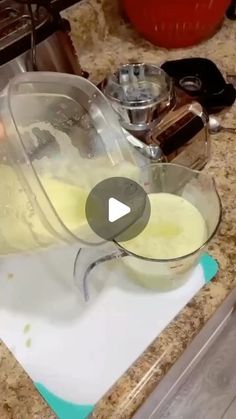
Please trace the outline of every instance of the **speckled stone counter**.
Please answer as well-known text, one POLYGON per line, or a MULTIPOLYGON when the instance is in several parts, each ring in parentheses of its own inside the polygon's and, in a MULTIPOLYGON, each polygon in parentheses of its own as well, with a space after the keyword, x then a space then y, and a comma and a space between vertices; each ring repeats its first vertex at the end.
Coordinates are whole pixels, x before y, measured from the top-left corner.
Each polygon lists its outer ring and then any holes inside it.
MULTIPOLYGON (((169 326, 146 350, 97 405, 93 414, 93 418, 130 418, 174 363, 235 286, 236 280, 236 207, 235 203, 236 193, 236 136, 221 133, 212 137, 212 159, 204 170, 214 175, 221 198, 224 210, 222 223, 218 233, 209 248, 211 253, 220 263, 220 272, 210 284, 202 289, 169 326)), ((196 47, 184 50, 168 51, 155 47, 137 35, 128 24, 123 22, 120 16, 116 0, 90 0, 75 6, 65 13, 71 20, 73 39, 82 67, 90 73, 90 80, 97 82, 122 62, 141 61, 160 63, 168 59, 195 56, 207 57, 215 61, 224 72, 236 73, 236 54, 235 50, 236 22, 226 21, 223 26, 213 38, 196 47)), ((0 344, 0 419, 55 418, 34 388, 32 383, 5 347, 0 344)), ((221 117, 225 125, 236 125, 236 105, 229 112, 221 117)))
POLYGON ((54 419, 55 416, 36 390, 31 380, 30 379, 3 343, 0 342, 0 419, 54 419))

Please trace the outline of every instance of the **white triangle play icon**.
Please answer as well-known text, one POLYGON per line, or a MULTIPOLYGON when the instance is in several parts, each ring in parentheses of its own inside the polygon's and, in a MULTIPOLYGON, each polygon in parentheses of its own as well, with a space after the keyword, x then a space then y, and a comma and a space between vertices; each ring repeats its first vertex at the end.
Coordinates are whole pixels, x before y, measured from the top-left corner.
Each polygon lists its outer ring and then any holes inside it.
POLYGON ((108 203, 108 219, 110 223, 114 222, 119 219, 131 212, 131 208, 120 201, 114 198, 109 198, 108 203))

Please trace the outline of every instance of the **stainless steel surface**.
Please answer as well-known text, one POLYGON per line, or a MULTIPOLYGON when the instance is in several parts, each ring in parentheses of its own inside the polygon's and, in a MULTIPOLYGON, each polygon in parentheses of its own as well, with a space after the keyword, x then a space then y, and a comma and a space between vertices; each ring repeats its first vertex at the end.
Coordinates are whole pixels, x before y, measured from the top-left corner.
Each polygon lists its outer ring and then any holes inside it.
MULTIPOLYGON (((38 70, 43 71, 51 71, 81 75, 82 71, 73 49, 69 35, 58 31, 54 33, 49 37, 39 44, 37 46, 37 62, 38 70)), ((30 55, 30 51, 26 51, 25 53, 2 66, 0 66, 0 89, 4 88, 10 79, 17 75, 17 74, 32 70, 30 55)))
POLYGON ((234 399, 236 391, 236 374, 235 361, 236 331, 235 327, 236 315, 234 311, 234 307, 236 300, 236 289, 234 289, 198 334, 180 357, 136 413, 133 419, 162 419, 166 418, 175 419, 202 419, 231 419, 236 417, 234 410, 234 416, 230 416, 234 405, 234 399), (206 372, 211 372, 204 384, 200 380, 196 386, 196 376, 206 377, 206 372), (185 410, 186 406, 180 411, 180 406, 191 398, 191 403, 190 410, 185 410), (202 395, 201 401, 197 398, 197 394, 202 395), (228 367, 229 375, 225 374, 228 367))
MULTIPOLYGON (((31 31, 31 24, 30 17, 28 11, 27 5, 16 1, 6 0, 2 0, 0 3, 0 45, 1 49, 3 49, 10 45, 14 44, 14 41, 24 36, 31 31)), ((37 28, 41 27, 48 18, 47 12, 44 8, 40 8, 37 14, 34 13, 36 29, 37 28)))
MULTIPOLYGON (((110 101, 119 118, 121 125, 130 134, 125 136, 140 152, 152 161, 166 161, 186 166, 195 169, 202 169, 209 159, 210 155, 210 140, 207 125, 208 117, 199 103, 191 101, 189 97, 176 89, 174 91, 171 81, 164 71, 155 65, 143 64, 125 64, 103 82, 102 89, 110 101), (134 144, 134 138, 140 140, 138 144, 134 144)), ((186 77, 183 81, 192 90, 198 81, 195 77, 194 81, 186 77)))
POLYGON ((154 65, 141 63, 136 63, 132 64, 125 64, 118 68, 116 72, 105 80, 102 87, 105 94, 111 102, 114 109, 118 114, 120 119, 121 125, 128 130, 142 132, 147 130, 165 114, 171 106, 173 98, 173 90, 172 81, 166 73, 160 68, 154 65))
POLYGON ((175 108, 172 109, 150 132, 145 139, 148 144, 159 146, 168 162, 179 164, 195 169, 202 169, 209 159, 210 155, 210 139, 208 134, 207 121, 208 117, 204 112, 200 104, 193 102, 192 103, 175 108))
POLYGON ((227 325, 218 338, 183 385, 170 403, 157 414, 152 416, 153 419, 189 419, 190 417, 193 419, 227 419, 236 417, 235 403, 236 397, 236 365, 235 361, 236 341, 236 313, 234 313, 227 325))
POLYGON ((201 89, 202 85, 202 83, 201 79, 195 76, 184 76, 179 82, 180 86, 185 90, 191 93, 192 92, 197 92, 201 89))
POLYGON ((126 138, 131 145, 140 153, 144 156, 148 158, 151 162, 165 162, 166 160, 165 156, 164 156, 162 151, 159 146, 155 145, 148 145, 144 143, 137 138, 135 137, 126 130, 123 127, 122 129, 126 138))
MULTIPOLYGON (((14 58, 0 65, 0 89, 3 89, 10 79, 20 73, 33 70, 30 50, 26 48, 20 55, 15 43, 23 39, 31 33, 31 27, 30 18, 27 12, 26 6, 16 2, 17 1, 3 0, 0 3, 0 50, 4 53, 5 49, 12 49, 14 58)), ((68 73, 80 75, 83 73, 78 61, 72 42, 67 32, 59 30, 52 32, 36 45, 36 53, 37 69, 40 71, 50 71, 68 73)), ((40 8, 36 20, 36 31, 43 28, 48 22, 49 16, 44 8, 40 8)))
POLYGON ((211 116, 210 115, 208 125, 210 134, 214 134, 222 131, 224 132, 233 133, 231 134, 236 134, 236 128, 232 127, 226 127, 221 125, 219 121, 215 117, 211 116))

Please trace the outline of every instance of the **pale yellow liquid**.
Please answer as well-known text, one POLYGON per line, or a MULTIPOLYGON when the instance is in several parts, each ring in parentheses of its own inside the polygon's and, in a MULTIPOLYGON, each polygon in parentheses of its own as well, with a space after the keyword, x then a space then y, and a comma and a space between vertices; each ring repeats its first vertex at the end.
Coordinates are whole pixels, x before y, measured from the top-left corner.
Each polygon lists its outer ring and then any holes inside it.
MULTIPOLYGON (((40 218, 37 212, 30 202, 26 192, 18 178, 16 173, 12 167, 4 164, 0 164, 0 255, 5 255, 7 254, 47 247, 58 242, 59 238, 49 231, 48 227, 40 218)), ((50 172, 50 167, 46 166, 46 170, 40 174, 40 180, 51 203, 61 221, 74 236, 85 241, 93 241, 95 235, 88 225, 85 213, 85 204, 92 185, 110 176, 118 175, 124 173, 131 177, 136 177, 137 168, 132 164, 124 162, 117 168, 107 168, 97 160, 95 169, 93 173, 88 169, 83 172, 79 166, 79 171, 75 172, 76 165, 67 171, 62 168, 60 172, 61 179, 52 176, 50 172), (80 184, 72 184, 77 181, 80 184)), ((29 176, 33 175, 29 170, 29 176)), ((47 220, 47 213, 44 215, 47 220)))
POLYGON ((47 177, 42 177, 41 180, 43 186, 57 214, 60 218, 64 224, 71 232, 75 232, 79 230, 84 224, 87 224, 85 212, 85 205, 87 197, 89 192, 81 188, 81 187, 66 183, 62 181, 47 177))
POLYGON ((174 280, 184 272, 191 266, 196 257, 189 257, 179 263, 174 262, 171 270, 168 260, 180 257, 191 253, 200 248, 206 240, 207 232, 206 224, 201 214, 197 208, 184 198, 172 194, 164 193, 149 194, 151 206, 151 213, 149 223, 142 232, 134 238, 128 241, 119 243, 126 249, 136 255, 157 260, 163 259, 167 262, 152 262, 129 256, 122 259, 124 264, 133 278, 146 287, 156 288, 171 288, 175 287, 174 280))
MULTIPOLYGON (((57 242, 59 239, 52 234, 40 219, 37 213, 31 204, 15 172, 10 166, 0 164, 0 254, 6 254, 19 251, 30 250, 40 247, 46 247, 57 242)), ((42 177, 41 181, 59 217, 70 231, 76 233, 82 226, 86 224, 85 209, 85 202, 88 194, 81 188, 47 177, 42 177)))
POLYGON ((34 210, 15 172, 11 166, 4 165, 0 165, 0 255, 4 255, 9 253, 27 250, 40 246, 44 247, 44 246, 53 241, 53 239, 44 227, 34 210), (39 230, 40 235, 37 234, 39 230))
POLYGON ((173 259, 191 253, 202 245, 206 236, 206 224, 199 210, 187 200, 179 196, 167 193, 157 193, 149 195, 151 207, 151 213, 149 221, 144 230, 137 236, 131 240, 121 243, 125 248, 133 253, 149 258, 158 259, 173 259))

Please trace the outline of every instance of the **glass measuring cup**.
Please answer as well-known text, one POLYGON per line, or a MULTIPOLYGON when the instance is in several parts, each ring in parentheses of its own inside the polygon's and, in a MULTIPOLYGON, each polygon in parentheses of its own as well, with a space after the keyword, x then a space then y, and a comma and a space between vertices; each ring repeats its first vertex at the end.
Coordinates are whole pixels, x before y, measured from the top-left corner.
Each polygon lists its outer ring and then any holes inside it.
POLYGON ((148 194, 168 193, 182 197, 193 205, 200 213, 205 223, 206 230, 204 238, 199 246, 192 251, 174 258, 161 259, 146 257, 141 254, 137 254, 128 250, 126 244, 118 243, 115 236, 113 242, 106 242, 103 246, 96 248, 81 249, 78 253, 74 268, 74 274, 75 282, 84 296, 85 300, 89 300, 89 274, 96 266, 104 262, 114 260, 123 264, 127 278, 132 279, 147 288, 159 290, 169 290, 178 287, 186 281, 189 275, 189 271, 197 264, 203 250, 215 234, 220 223, 222 211, 221 202, 213 178, 207 174, 181 166, 168 163, 159 163, 142 168, 142 176, 136 179, 139 184, 145 189, 148 194))

